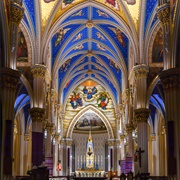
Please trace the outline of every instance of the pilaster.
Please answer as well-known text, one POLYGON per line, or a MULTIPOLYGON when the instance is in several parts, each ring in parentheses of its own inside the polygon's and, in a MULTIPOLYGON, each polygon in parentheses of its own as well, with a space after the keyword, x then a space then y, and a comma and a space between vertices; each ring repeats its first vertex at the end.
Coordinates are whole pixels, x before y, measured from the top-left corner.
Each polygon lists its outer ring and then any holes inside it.
POLYGON ((11 177, 12 175, 12 163, 13 157, 12 159, 13 153, 13 135, 14 131, 13 130, 14 124, 13 120, 14 116, 14 112, 15 94, 17 86, 20 81, 20 75, 21 75, 19 71, 8 68, 0 68, 0 97, 2 105, 2 109, 1 124, 2 122, 1 129, 2 135, 1 154, 1 171, 1 175, 0 179, 4 179, 7 177, 11 177), (6 146, 4 146, 4 145, 6 141, 6 146))
POLYGON ((180 118, 180 113, 179 109, 180 105, 180 83, 179 72, 180 72, 178 68, 173 68, 163 71, 159 74, 163 87, 165 94, 165 99, 166 119, 166 124, 167 130, 166 128, 167 134, 167 149, 168 163, 167 161, 168 167, 167 166, 168 174, 168 178, 175 177, 177 178, 175 179, 180 179, 180 171, 179 173, 180 165, 180 156, 179 152, 180 146, 180 130, 179 132, 180 127, 179 116, 180 118))
POLYGON ((159 19, 162 24, 163 30, 163 41, 164 39, 163 48, 163 56, 164 70, 166 70, 172 67, 172 64, 170 58, 170 3, 166 1, 159 1, 159 6, 157 11, 157 15, 159 19))
POLYGON ((31 117, 32 123, 32 162, 33 166, 37 166, 41 165, 44 160, 44 147, 43 149, 44 142, 43 125, 43 123, 45 119, 45 109, 37 107, 33 107, 35 108, 31 108, 29 111, 31 117))
POLYGON ((134 112, 134 120, 137 121, 138 135, 138 151, 140 147, 144 152, 140 154, 139 159, 139 166, 138 171, 140 171, 142 173, 148 173, 148 123, 147 125, 148 118, 150 114, 150 110, 145 108, 141 108, 139 109, 135 109, 134 112), (141 166, 140 168, 140 164, 141 162, 141 166))
POLYGON ((44 65, 40 64, 36 64, 31 67, 31 71, 33 75, 33 84, 34 100, 34 107, 44 108, 44 103, 45 99, 44 101, 45 89, 45 85, 44 87, 46 73, 47 71, 47 67, 44 65))
POLYGON ((11 2, 10 7, 10 38, 11 42, 10 47, 10 68, 15 69, 16 69, 17 50, 17 39, 18 29, 20 22, 23 17, 24 13, 24 8, 22 6, 22 2, 20 3, 15 2, 11 2))

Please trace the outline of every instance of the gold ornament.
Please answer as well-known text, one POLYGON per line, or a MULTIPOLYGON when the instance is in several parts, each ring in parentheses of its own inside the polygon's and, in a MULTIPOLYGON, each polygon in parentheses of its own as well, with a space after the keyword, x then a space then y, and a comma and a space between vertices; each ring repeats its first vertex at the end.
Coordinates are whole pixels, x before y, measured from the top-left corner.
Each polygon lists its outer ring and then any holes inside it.
POLYGON ((177 68, 173 68, 163 71, 159 74, 163 87, 164 90, 166 91, 166 90, 179 88, 180 81, 179 74, 179 69, 177 68))
POLYGON ((143 122, 147 122, 148 118, 150 114, 150 110, 145 108, 141 108, 139 109, 135 109, 134 112, 134 120, 138 122, 136 123, 143 122))
POLYGON ((165 4, 161 6, 158 8, 157 16, 163 25, 165 25, 169 24, 170 20, 170 5, 169 4, 165 4))
POLYGON ((20 79, 21 73, 19 71, 8 68, 0 68, 0 85, 1 89, 3 87, 15 89, 17 88, 18 83, 20 83, 20 79))
POLYGON ((36 65, 31 66, 31 71, 33 75, 34 79, 36 77, 43 78, 44 79, 45 78, 46 70, 47 69, 45 65, 40 64, 36 64, 36 65))
POLYGON ((14 24, 18 26, 19 25, 22 18, 23 18, 24 12, 24 8, 19 4, 15 2, 11 2, 10 11, 10 21, 13 25, 14 24))
POLYGON ((43 122, 44 122, 45 118, 45 109, 43 108, 33 107, 35 108, 31 108, 29 111, 32 119, 32 121, 43 122))

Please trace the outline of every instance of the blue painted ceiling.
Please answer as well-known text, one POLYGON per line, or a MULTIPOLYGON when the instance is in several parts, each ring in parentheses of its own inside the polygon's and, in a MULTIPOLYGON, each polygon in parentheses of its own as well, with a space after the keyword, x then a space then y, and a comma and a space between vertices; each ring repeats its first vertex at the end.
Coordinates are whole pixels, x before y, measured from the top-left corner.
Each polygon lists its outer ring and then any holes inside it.
POLYGON ((123 31, 121 25, 112 17, 108 13, 103 10, 94 7, 88 6, 90 7, 85 7, 74 12, 70 15, 60 24, 56 32, 53 36, 51 41, 52 57, 52 69, 58 61, 60 64, 58 74, 58 79, 59 89, 63 90, 63 94, 64 100, 72 85, 77 84, 81 82, 86 79, 92 79, 96 80, 102 84, 105 88, 110 90, 114 96, 114 99, 118 99, 118 92, 120 92, 122 85, 122 73, 119 64, 120 61, 123 62, 125 67, 128 67, 128 62, 129 42, 128 38, 123 31))

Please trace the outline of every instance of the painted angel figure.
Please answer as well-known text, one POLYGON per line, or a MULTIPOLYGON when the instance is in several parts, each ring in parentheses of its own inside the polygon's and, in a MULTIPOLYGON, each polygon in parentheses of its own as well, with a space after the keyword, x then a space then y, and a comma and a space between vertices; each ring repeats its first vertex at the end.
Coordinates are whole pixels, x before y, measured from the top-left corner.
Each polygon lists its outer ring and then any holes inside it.
POLYGON ((126 4, 133 5, 136 3, 136 0, 124 0, 128 3, 126 4))
POLYGON ((69 32, 70 28, 66 28, 66 29, 61 28, 57 34, 57 38, 55 42, 55 47, 59 45, 59 43, 60 45, 63 40, 64 40, 64 36, 67 32, 68 30, 69 32))
POLYGON ((109 18, 109 15, 104 12, 103 12, 99 10, 95 11, 98 13, 98 16, 102 16, 106 18, 109 18))
POLYGON ((106 51, 106 48, 105 48, 99 44, 97 44, 97 48, 103 51, 106 51))
POLYGON ((124 35, 120 29, 118 28, 109 27, 109 29, 110 29, 116 34, 116 38, 117 38, 120 44, 122 44, 123 47, 126 47, 126 44, 124 40, 124 35))
POLYGON ((71 42, 74 42, 81 39, 82 35, 82 33, 78 33, 80 34, 76 35, 75 39, 71 42))
POLYGON ((98 38, 102 40, 106 40, 103 35, 99 32, 96 33, 97 37, 98 38))

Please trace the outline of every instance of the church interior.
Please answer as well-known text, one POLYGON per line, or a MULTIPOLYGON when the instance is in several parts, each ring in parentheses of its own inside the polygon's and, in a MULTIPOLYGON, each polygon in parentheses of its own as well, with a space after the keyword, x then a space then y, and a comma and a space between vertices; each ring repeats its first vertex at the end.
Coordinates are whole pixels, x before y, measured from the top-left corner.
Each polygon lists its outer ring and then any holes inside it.
POLYGON ((0 0, 0 155, 0 179, 5 180, 18 179, 22 178, 27 179, 43 180, 49 177, 74 177, 75 179, 102 178, 126 177, 128 173, 132 172, 134 178, 136 175, 173 180, 180 180, 180 109, 179 75, 180 41, 180 0, 10 0, 0 0))

